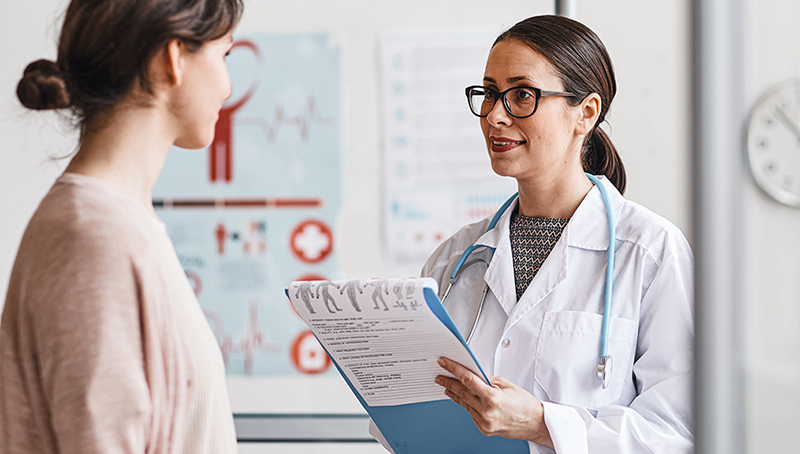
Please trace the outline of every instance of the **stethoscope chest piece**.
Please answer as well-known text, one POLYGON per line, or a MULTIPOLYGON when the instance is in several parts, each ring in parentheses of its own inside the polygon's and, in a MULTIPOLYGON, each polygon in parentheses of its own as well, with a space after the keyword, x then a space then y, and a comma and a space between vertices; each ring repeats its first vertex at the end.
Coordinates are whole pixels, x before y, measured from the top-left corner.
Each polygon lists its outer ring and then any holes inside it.
POLYGON ((609 355, 601 358, 601 362, 598 364, 597 371, 598 378, 600 378, 602 382, 602 388, 605 389, 608 387, 610 381, 613 362, 612 357, 609 355))

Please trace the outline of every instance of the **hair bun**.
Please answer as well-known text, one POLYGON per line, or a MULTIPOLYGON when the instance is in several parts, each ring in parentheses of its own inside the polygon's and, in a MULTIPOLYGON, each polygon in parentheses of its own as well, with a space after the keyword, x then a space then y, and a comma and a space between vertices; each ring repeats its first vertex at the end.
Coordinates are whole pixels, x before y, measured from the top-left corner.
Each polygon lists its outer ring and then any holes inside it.
POLYGON ((64 73, 55 62, 43 59, 32 62, 25 68, 23 76, 17 87, 17 97, 24 106, 30 109, 41 110, 62 109, 70 106, 70 98, 64 73))

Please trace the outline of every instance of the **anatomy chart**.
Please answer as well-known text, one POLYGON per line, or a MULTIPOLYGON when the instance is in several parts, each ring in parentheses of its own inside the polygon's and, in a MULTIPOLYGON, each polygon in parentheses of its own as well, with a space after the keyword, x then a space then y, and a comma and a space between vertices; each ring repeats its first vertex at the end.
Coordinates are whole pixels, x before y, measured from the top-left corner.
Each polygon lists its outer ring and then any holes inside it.
POLYGON ((489 50, 498 31, 437 30, 433 31, 389 31, 382 34, 382 85, 385 167, 385 207, 384 222, 388 256, 391 262, 411 262, 415 272, 438 244, 462 226, 491 215, 516 189, 513 179, 497 177, 492 170, 478 120, 469 110, 465 94, 466 86, 482 84, 484 67, 489 50))
POLYGON ((441 304, 436 297, 436 282, 431 278, 412 279, 293 282, 287 291, 294 307, 369 406, 398 405, 449 399, 443 394, 444 388, 434 383, 435 376, 448 374, 436 364, 439 357, 446 356, 464 365, 480 376, 480 369, 467 349, 431 310, 424 296, 424 287, 431 289, 437 304, 441 304))
POLYGON ((337 274, 336 223, 341 191, 340 172, 340 51, 322 35, 236 35, 233 47, 227 59, 233 93, 222 107, 212 143, 205 150, 172 149, 154 192, 154 205, 165 224, 196 295, 219 342, 229 374, 273 375, 334 373, 329 359, 284 296, 285 283, 294 280, 335 278, 337 274))

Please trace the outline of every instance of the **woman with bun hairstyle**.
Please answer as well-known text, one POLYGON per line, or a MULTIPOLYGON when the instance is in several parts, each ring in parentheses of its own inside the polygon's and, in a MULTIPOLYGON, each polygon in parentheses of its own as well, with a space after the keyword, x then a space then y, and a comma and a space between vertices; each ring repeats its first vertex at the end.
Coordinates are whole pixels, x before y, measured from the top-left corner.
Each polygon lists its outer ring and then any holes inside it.
POLYGON ((72 0, 65 14, 56 61, 40 60, 28 65, 16 91, 21 104, 33 110, 66 110, 80 129, 80 144, 63 175, 59 177, 39 206, 26 229, 13 268, 0 325, 0 452, 6 454, 33 453, 235 453, 236 441, 220 349, 187 280, 163 225, 154 212, 151 194, 171 146, 200 149, 211 142, 219 110, 232 91, 224 59, 232 44, 232 32, 242 14, 242 0, 72 0))
POLYGON ((445 394, 468 411, 481 433, 528 441, 530 452, 567 454, 688 453, 694 448, 691 427, 691 378, 693 330, 693 261, 691 249, 678 227, 641 206, 623 198, 626 178, 622 160, 601 127, 617 89, 612 64, 603 43, 590 29, 572 19, 556 16, 539 16, 523 20, 498 37, 489 53, 482 85, 466 88, 471 110, 478 117, 495 173, 517 179, 519 195, 497 216, 466 226, 439 246, 426 263, 421 274, 437 279, 444 303, 494 386, 455 362, 441 357, 443 372, 435 381, 445 388, 445 394), (608 249, 611 229, 600 185, 605 189, 613 216, 616 263, 613 269, 613 296, 609 314, 608 356, 614 360, 600 361, 608 249), (482 274, 458 277, 447 298, 443 298, 461 256, 476 244, 463 271, 482 274), (487 262, 481 269, 480 256, 487 262))

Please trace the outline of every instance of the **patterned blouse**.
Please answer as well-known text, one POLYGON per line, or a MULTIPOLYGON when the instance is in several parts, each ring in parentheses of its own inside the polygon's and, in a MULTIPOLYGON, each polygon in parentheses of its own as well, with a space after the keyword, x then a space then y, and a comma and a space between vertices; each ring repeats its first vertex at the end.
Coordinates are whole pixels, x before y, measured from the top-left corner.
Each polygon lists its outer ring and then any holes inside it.
POLYGON ((560 237, 569 219, 562 219, 527 217, 519 215, 516 208, 510 222, 510 239, 514 269, 517 300, 519 300, 523 294, 560 237))

